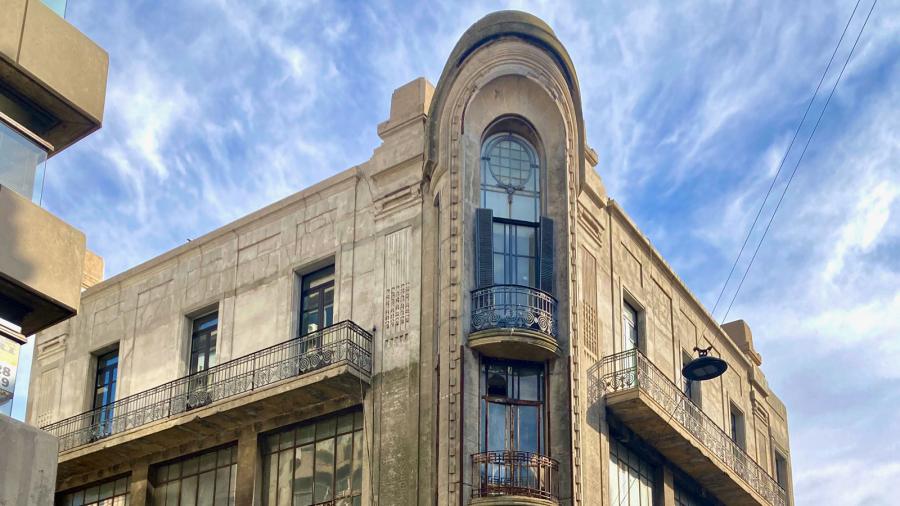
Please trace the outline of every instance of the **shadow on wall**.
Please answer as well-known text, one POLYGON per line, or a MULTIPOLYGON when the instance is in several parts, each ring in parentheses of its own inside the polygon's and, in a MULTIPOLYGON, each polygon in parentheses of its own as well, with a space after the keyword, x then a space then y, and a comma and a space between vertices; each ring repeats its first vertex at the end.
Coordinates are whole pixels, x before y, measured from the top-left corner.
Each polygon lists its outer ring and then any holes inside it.
POLYGON ((605 400, 603 395, 605 390, 601 374, 601 361, 597 361, 587 369, 588 387, 588 400, 587 415, 588 425, 599 432, 601 432, 601 420, 604 419, 603 412, 605 408, 605 400))

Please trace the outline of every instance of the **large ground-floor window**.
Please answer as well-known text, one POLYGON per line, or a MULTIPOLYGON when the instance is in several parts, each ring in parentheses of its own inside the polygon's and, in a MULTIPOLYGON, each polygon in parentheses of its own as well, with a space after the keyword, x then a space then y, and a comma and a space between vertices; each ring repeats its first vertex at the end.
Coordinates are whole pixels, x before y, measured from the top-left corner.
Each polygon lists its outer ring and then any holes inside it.
POLYGON ((57 504, 64 506, 127 506, 129 497, 129 479, 127 476, 116 479, 112 479, 62 494, 57 500, 57 504))
POLYGON ((652 506, 654 485, 653 474, 653 467, 643 459, 618 441, 612 440, 610 444, 610 488, 611 504, 618 505, 641 506, 652 506))
POLYGON ((263 443, 263 498, 265 506, 308 506, 317 505, 354 506, 361 505, 363 445, 363 416, 360 410, 326 417, 279 430, 266 436, 263 443))
POLYGON ((209 450, 156 466, 151 469, 150 478, 152 489, 150 505, 155 506, 226 506, 233 505, 235 501, 236 457, 236 446, 232 445, 224 448, 209 450))

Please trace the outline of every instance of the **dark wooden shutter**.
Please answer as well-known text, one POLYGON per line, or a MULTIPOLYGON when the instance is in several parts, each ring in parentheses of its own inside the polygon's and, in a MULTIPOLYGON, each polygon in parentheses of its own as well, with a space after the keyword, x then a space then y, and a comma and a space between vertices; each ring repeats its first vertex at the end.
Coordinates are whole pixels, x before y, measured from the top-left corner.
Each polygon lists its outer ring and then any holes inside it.
POLYGON ((554 270, 553 266, 554 262, 554 221, 550 218, 542 216, 540 220, 540 267, 539 271, 540 281, 540 289, 549 293, 553 293, 553 288, 554 270))
POLYGON ((493 233, 493 214, 491 209, 485 209, 481 208, 476 209, 475 224, 475 239, 476 287, 481 288, 494 285, 493 274, 493 245, 492 241, 493 233))

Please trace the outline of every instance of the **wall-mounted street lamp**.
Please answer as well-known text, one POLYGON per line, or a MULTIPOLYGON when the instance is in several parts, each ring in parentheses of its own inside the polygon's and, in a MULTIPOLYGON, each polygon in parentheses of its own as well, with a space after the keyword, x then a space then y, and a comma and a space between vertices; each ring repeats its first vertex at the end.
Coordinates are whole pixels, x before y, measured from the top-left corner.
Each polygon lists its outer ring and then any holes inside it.
POLYGON ((682 373, 685 378, 692 381, 702 381, 712 379, 721 375, 727 370, 728 366, 726 362, 720 358, 707 355, 712 348, 712 346, 705 349, 701 349, 695 346, 694 350, 700 355, 683 366, 682 373))

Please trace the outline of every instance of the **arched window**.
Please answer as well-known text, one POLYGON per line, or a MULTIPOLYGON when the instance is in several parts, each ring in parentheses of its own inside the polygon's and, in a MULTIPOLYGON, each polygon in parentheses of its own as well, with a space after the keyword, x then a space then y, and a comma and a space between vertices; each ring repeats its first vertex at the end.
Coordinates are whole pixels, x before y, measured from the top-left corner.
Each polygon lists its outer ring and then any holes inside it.
MULTIPOLYGON (((515 285, 538 288, 540 284, 539 275, 539 223, 541 218, 540 177, 540 161, 534 148, 523 136, 510 132, 502 132, 490 136, 483 142, 481 153, 481 212, 490 214, 489 222, 484 223, 485 232, 490 234, 491 247, 484 246, 485 253, 490 252, 490 272, 482 273, 489 285, 515 285)), ((481 238, 482 242, 487 242, 487 238, 481 238)))
POLYGON ((501 133, 489 137, 483 144, 481 157, 482 163, 482 208, 492 209, 494 218, 502 218, 535 223, 539 221, 540 211, 540 164, 535 150, 527 140, 513 133, 501 133))

